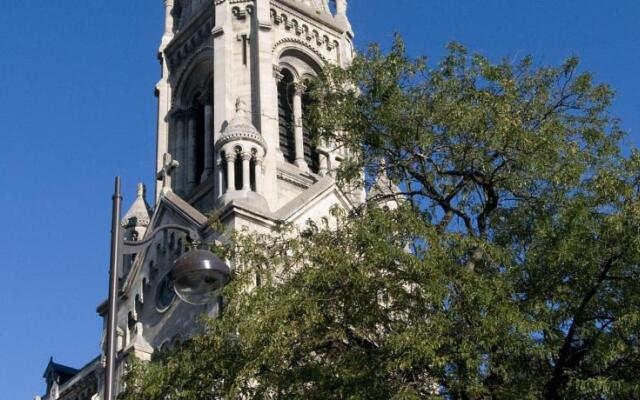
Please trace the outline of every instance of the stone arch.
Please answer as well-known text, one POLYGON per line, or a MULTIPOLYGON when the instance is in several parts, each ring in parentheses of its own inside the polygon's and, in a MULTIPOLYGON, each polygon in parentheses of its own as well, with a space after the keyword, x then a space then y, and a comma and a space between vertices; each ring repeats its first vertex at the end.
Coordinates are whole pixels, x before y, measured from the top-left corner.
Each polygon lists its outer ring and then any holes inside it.
POLYGON ((184 67, 177 71, 175 74, 173 97, 173 105, 175 109, 183 108, 188 105, 182 103, 183 100, 192 98, 195 91, 199 91, 205 93, 212 89, 213 69, 213 49, 210 45, 202 48, 198 51, 184 63, 184 67))
POLYGON ((326 65, 326 61, 311 49, 306 47, 300 48, 300 46, 292 45, 294 43, 289 43, 278 52, 277 59, 277 65, 289 68, 294 72, 297 78, 307 75, 316 76, 320 74, 324 65, 326 65))
POLYGON ((185 63, 185 67, 177 72, 173 81, 172 113, 169 118, 169 151, 180 164, 174 183, 174 190, 185 196, 209 176, 213 169, 213 155, 210 149, 213 141, 213 65, 212 48, 208 46, 202 48, 185 63))
POLYGON ((329 61, 327 59, 320 51, 305 41, 297 38, 289 37, 280 40, 273 46, 274 62, 277 66, 286 53, 295 53, 302 56, 305 59, 311 60, 318 68, 317 72, 319 73, 323 66, 327 65, 329 61))
POLYGON ((243 151, 243 147, 239 144, 234 146, 233 150, 235 154, 234 167, 234 174, 235 178, 234 187, 235 190, 242 190, 244 183, 244 179, 247 179, 243 175, 243 161, 242 157, 243 151))
POLYGON ((320 157, 310 131, 304 119, 305 110, 311 105, 311 99, 304 89, 304 83, 321 73, 324 62, 315 57, 313 53, 295 46, 286 46, 279 52, 277 64, 280 69, 281 75, 278 85, 279 146, 285 161, 308 168, 315 173, 319 173, 320 157), (301 139, 302 145, 298 143, 301 139))

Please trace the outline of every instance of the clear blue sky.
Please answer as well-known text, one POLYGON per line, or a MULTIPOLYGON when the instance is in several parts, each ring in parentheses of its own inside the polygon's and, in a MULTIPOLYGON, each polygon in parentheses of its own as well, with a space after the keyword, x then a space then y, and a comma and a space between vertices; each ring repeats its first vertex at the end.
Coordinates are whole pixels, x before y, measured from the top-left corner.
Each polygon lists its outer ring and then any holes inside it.
MULTIPOLYGON (((159 75, 156 52, 162 28, 162 0, 60 0, 54 1, 4 0, 0 19, 0 139, 0 271, 0 400, 28 399, 44 391, 42 373, 51 354, 59 362, 79 367, 98 354, 101 325, 94 308, 106 296, 110 208, 113 175, 123 175, 126 205, 132 200, 138 180, 152 184, 154 164, 155 99, 152 92, 159 75)), ((396 30, 405 36, 410 52, 439 60, 446 42, 456 40, 495 59, 533 54, 540 64, 557 64, 570 55, 580 55, 584 68, 593 71, 598 81, 609 82, 618 92, 613 110, 629 133, 629 145, 640 143, 640 2, 633 0, 350 0, 350 14, 359 47, 374 40, 387 46, 396 30)))

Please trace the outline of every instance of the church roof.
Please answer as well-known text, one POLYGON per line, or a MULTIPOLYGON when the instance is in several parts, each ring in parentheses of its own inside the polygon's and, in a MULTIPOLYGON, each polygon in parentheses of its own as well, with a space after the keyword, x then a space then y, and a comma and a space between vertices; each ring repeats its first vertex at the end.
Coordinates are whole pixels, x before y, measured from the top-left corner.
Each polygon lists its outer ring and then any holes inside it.
MULTIPOLYGON (((76 375, 79 371, 79 370, 60 364, 54 362, 52 356, 42 377, 47 377, 47 376, 51 370, 57 375, 61 377, 61 380, 65 381, 76 375)), ((60 382, 63 383, 65 382, 60 382)))
POLYGON ((47 382, 47 392, 40 398, 49 399, 50 389, 54 382, 58 385, 61 398, 65 398, 64 393, 87 379, 97 379, 96 374, 101 363, 101 356, 99 355, 93 359, 83 367, 79 369, 72 368, 61 364, 55 363, 51 357, 43 376, 47 382))
POLYGON ((145 199, 145 186, 139 182, 137 192, 137 197, 121 222, 123 227, 143 226, 147 227, 150 222, 151 209, 145 199))
POLYGON ((325 176, 308 189, 304 191, 279 209, 276 213, 276 219, 286 221, 290 220, 295 215, 299 213, 304 209, 312 205, 314 200, 323 194, 331 190, 336 190, 337 188, 333 179, 329 176, 325 176))

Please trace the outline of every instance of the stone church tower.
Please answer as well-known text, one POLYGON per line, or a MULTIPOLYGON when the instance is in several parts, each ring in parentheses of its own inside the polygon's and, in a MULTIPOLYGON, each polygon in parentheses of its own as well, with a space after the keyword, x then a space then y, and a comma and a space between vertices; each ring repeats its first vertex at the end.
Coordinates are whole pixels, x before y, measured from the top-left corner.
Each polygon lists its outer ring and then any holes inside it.
MULTIPOLYGON (((364 193, 345 194, 336 187, 332 172, 347 155, 332 148, 331 143, 313 143, 303 122, 309 97, 305 94, 306 82, 329 63, 346 66, 354 56, 353 35, 346 13, 348 0, 164 0, 165 13, 164 30, 159 51, 162 75, 156 87, 158 106, 155 205, 153 209, 146 203, 144 187, 139 186, 137 198, 121 222, 128 240, 137 240, 163 224, 177 224, 198 231, 205 242, 224 240, 232 230, 243 229, 267 233, 282 221, 302 226, 309 220, 327 223, 332 206, 351 208, 363 200, 364 193), (211 230, 207 219, 214 212, 228 230, 221 235, 211 230)), ((195 332, 198 317, 204 313, 214 317, 219 313, 219 300, 203 306, 192 306, 180 301, 170 287, 168 273, 174 260, 187 250, 184 236, 178 231, 160 235, 146 251, 125 260, 120 276, 120 303, 117 320, 118 374, 132 357, 149 360, 155 352, 173 346, 195 332)), ((47 392, 42 399, 88 400, 102 398, 103 355, 77 370, 50 361, 45 372, 47 392)), ((106 322, 106 301, 96 309, 106 322)))
MULTIPOLYGON (((344 155, 330 151, 328 146, 313 146, 303 124, 306 96, 304 92, 306 80, 319 72, 325 63, 348 64, 353 55, 352 34, 346 15, 346 0, 339 0, 334 4, 335 16, 327 0, 180 1, 166 0, 165 30, 160 51, 163 75, 157 86, 158 105, 157 170, 161 170, 164 154, 169 153, 180 163, 172 181, 172 191, 202 213, 222 208, 236 215, 240 208, 270 219, 289 202, 327 175, 344 155)), ((158 198, 162 189, 159 185, 156 190, 158 198)))

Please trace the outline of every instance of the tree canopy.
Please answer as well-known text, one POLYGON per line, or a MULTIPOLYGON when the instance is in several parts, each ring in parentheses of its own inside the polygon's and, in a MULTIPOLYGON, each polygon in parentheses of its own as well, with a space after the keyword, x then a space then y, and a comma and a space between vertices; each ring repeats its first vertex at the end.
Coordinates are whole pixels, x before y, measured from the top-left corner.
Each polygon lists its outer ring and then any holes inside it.
POLYGON ((234 279, 224 290, 226 307, 221 317, 205 322, 203 332, 169 353, 158 354, 151 363, 135 363, 127 377, 125 399, 406 399, 429 398, 470 399, 640 399, 640 153, 624 149, 624 135, 609 110, 614 95, 608 86, 594 83, 591 75, 581 71, 575 57, 556 67, 537 67, 531 58, 493 62, 454 43, 442 61, 431 68, 424 58, 409 58, 399 37, 387 55, 373 45, 347 69, 328 66, 312 87, 314 102, 308 122, 321 142, 346 149, 349 155, 336 173, 343 190, 365 187, 373 194, 365 204, 348 211, 335 210, 330 228, 311 224, 301 232, 284 225, 270 236, 239 232, 222 251, 236 266, 234 279))

